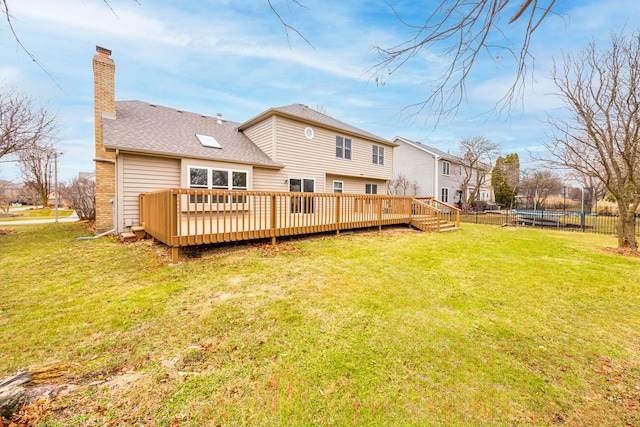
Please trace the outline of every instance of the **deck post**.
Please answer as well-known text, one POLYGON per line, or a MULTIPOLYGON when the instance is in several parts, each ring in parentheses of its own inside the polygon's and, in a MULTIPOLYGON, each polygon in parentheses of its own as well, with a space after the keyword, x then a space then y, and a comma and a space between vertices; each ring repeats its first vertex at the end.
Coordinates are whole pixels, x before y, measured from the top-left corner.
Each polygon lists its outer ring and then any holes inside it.
POLYGON ((336 236, 339 236, 340 234, 341 211, 341 197, 339 193, 336 197, 335 206, 335 218, 336 236))
POLYGON ((276 237, 277 219, 276 214, 277 216, 277 208, 276 204, 277 200, 277 197, 274 193, 270 198, 270 225, 271 245, 274 246, 276 245, 276 237))
POLYGON ((178 222, 178 212, 177 212, 179 204, 179 195, 175 193, 173 189, 168 193, 167 203, 167 207, 169 211, 169 220, 167 226, 168 230, 165 230, 166 238, 171 241, 175 238, 180 238, 181 232, 178 222))
POLYGON ((172 264, 177 264, 179 260, 179 247, 171 247, 171 252, 172 264))

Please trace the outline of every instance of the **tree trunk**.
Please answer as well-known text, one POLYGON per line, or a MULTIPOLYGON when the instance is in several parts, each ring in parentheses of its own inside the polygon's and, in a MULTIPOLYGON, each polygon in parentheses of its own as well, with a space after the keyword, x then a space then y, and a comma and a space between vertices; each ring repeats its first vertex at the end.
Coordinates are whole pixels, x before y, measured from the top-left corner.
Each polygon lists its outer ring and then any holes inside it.
POLYGON ((625 206, 619 206, 619 211, 620 213, 616 227, 617 228, 618 246, 620 248, 626 248, 638 251, 638 246, 635 231, 635 212, 630 210, 625 206))

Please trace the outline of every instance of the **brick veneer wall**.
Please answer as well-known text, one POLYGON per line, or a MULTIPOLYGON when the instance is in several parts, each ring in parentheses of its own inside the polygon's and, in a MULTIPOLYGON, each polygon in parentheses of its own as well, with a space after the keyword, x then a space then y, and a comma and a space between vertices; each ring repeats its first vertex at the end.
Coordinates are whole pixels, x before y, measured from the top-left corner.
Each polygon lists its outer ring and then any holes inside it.
POLYGON ((115 63, 106 53, 101 53, 93 57, 94 85, 95 146, 96 178, 96 220, 95 224, 97 234, 114 229, 114 212, 116 183, 115 168, 115 153, 106 151, 103 144, 102 133, 103 112, 115 116, 115 63))

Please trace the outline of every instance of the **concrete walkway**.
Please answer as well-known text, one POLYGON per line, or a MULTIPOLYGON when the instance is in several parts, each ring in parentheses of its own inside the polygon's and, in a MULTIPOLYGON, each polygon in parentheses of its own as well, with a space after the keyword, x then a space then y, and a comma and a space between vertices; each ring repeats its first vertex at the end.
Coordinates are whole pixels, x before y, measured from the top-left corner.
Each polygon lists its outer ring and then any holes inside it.
MULTIPOLYGON (((0 226, 21 225, 39 224, 48 223, 55 223, 55 219, 49 218, 45 219, 32 219, 26 220, 8 221, 4 221, 0 218, 0 226)), ((68 217, 59 217, 58 222, 60 223, 75 222, 79 221, 79 217, 77 215, 75 211, 68 217)))

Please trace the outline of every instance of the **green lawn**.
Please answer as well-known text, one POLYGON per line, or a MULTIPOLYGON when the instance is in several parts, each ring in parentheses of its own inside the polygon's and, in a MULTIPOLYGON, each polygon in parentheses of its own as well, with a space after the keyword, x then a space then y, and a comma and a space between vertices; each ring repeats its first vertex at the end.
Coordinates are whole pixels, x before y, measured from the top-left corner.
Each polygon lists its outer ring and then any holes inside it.
MULTIPOLYGON (((51 208, 33 208, 24 210, 10 209, 9 212, 10 216, 0 214, 0 223, 5 222, 39 219, 45 220, 47 219, 55 219, 55 209, 51 208)), ((70 217, 73 212, 74 211, 70 209, 58 208, 58 218, 70 217)))
POLYGON ((400 229, 282 242, 275 249, 265 244, 216 246, 206 251, 189 250, 181 263, 170 267, 168 249, 150 242, 123 245, 112 239, 74 241, 87 233, 81 224, 53 224, 34 226, 8 226, 17 232, 0 236, 0 377, 56 363, 69 367, 68 381, 84 386, 50 406, 41 426, 149 425, 172 426, 631 426, 640 425, 640 257, 620 255, 604 249, 617 243, 611 236, 464 224, 460 232, 432 234, 400 229))

